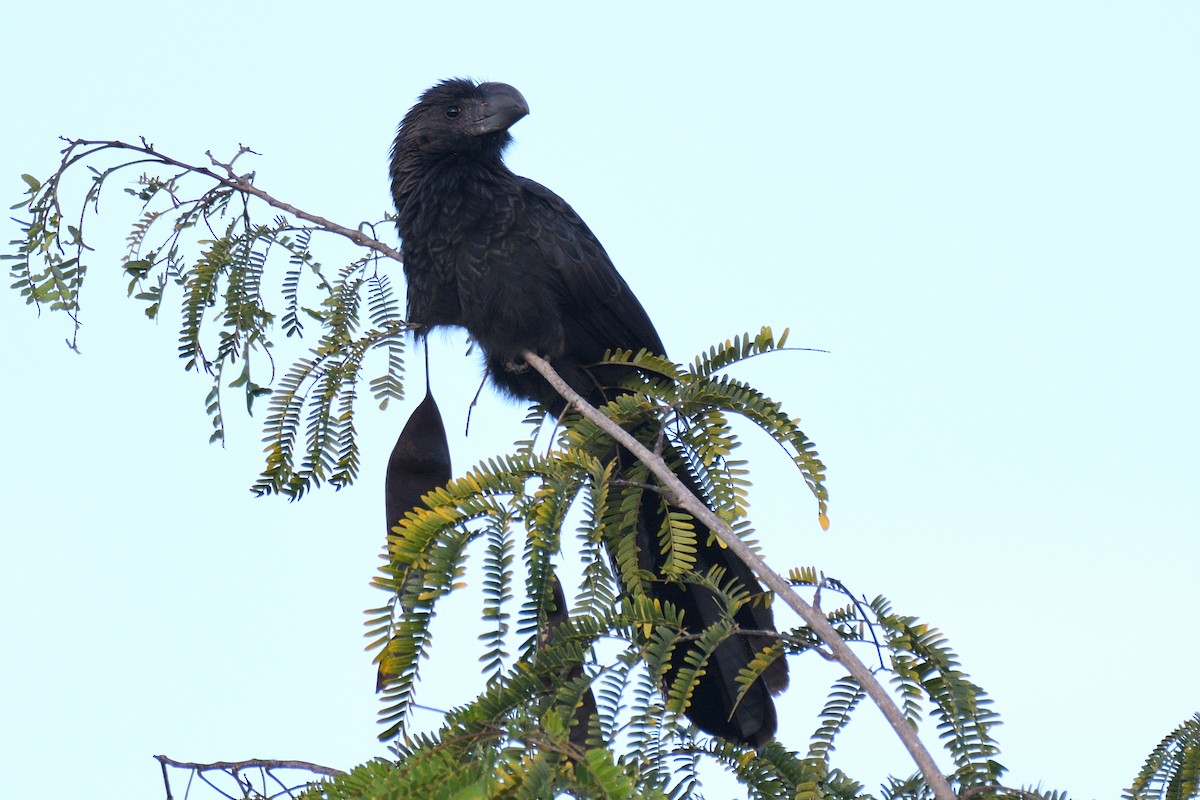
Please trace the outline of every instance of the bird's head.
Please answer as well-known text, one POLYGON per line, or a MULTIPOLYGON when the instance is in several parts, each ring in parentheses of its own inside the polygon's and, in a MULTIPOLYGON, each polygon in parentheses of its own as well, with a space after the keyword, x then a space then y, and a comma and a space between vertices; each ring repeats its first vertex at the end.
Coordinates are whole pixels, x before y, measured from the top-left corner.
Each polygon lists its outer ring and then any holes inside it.
POLYGON ((396 151, 407 150, 432 154, 456 152, 494 152, 498 155, 512 138, 507 129, 529 113, 528 105, 519 91, 508 84, 489 82, 477 84, 467 79, 448 79, 428 89, 405 116, 399 128, 395 144, 396 151))

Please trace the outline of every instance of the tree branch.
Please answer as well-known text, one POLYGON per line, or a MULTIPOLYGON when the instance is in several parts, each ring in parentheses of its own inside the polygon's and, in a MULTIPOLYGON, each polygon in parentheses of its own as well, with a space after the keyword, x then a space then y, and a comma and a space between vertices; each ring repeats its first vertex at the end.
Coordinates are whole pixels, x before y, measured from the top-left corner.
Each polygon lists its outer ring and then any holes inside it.
POLYGON ((318 226, 327 231, 339 234, 355 243, 398 261, 403 261, 400 252, 356 229, 348 228, 323 217, 302 210, 271 195, 253 184, 252 173, 240 177, 233 169, 233 163, 239 155, 254 152, 243 145, 229 163, 219 162, 209 150, 205 153, 214 167, 220 168, 225 174, 220 174, 206 167, 189 164, 170 157, 155 150, 153 145, 145 142, 141 146, 117 140, 99 140, 65 139, 69 143, 68 151, 77 147, 95 148, 63 162, 65 167, 79 159, 106 149, 126 150, 141 153, 158 162, 207 177, 228 188, 258 198, 271 206, 318 226))
POLYGON ((938 800, 957 800, 955 793, 912 727, 887 691, 821 613, 797 594, 786 580, 772 569, 756 554, 710 509, 687 489, 662 458, 649 450, 634 437, 590 404, 564 381, 547 361, 527 349, 522 356, 578 412, 603 430, 645 464, 664 485, 670 502, 685 510, 708 527, 733 553, 745 562, 772 591, 791 607, 828 646, 836 658, 877 705, 914 760, 938 800))
POLYGON ((293 769, 302 770, 331 777, 335 777, 347 774, 342 770, 305 761, 293 760, 251 759, 240 761, 221 761, 208 763, 188 762, 177 761, 164 755, 154 755, 155 759, 165 766, 169 766, 200 771, 213 770, 230 770, 237 771, 256 768, 273 769, 293 769))
MULTIPOLYGON (((224 761, 205 763, 177 761, 164 755, 154 755, 155 760, 160 763, 167 800, 174 800, 167 768, 172 767, 189 770, 220 794, 232 798, 204 773, 216 771, 223 773, 235 782, 244 797, 265 796, 265 782, 268 777, 277 784, 282 791, 270 797, 279 797, 285 794, 292 798, 295 787, 289 788, 272 770, 298 770, 329 777, 345 775, 345 771, 304 761, 291 760, 249 759, 242 761, 224 761), (260 770, 263 777, 263 792, 252 791, 251 783, 240 774, 248 770, 260 770)), ((311 779, 304 784, 311 785, 311 779)))

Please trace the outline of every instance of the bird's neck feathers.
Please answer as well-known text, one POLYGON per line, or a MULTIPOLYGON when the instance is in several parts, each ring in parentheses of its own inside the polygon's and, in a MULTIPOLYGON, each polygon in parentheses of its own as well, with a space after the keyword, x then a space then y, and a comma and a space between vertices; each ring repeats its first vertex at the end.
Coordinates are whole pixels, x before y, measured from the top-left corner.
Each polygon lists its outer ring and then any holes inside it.
POLYGON ((392 192, 399 217, 398 222, 403 236, 407 221, 420 212, 420 207, 458 197, 464 193, 477 194, 482 189, 493 194, 519 190, 518 178, 503 164, 502 153, 511 138, 505 132, 487 147, 446 151, 431 150, 398 138, 392 155, 391 174, 392 192))

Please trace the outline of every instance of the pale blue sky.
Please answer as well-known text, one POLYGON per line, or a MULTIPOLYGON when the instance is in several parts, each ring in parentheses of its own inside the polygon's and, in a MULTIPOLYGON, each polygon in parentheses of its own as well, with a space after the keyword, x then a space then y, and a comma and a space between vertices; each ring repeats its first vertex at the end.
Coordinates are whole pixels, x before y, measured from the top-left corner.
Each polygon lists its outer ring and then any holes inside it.
MULTIPOLYGON (((0 186, 11 205, 24 189, 18 173, 46 174, 56 161, 58 136, 146 138, 184 159, 252 144, 261 186, 301 207, 350 224, 388 211, 386 155, 398 119, 424 87, 463 74, 517 85, 533 110, 515 129, 509 165, 559 192, 587 219, 647 308, 675 358, 761 324, 792 328, 792 344, 831 350, 758 360, 740 372, 801 416, 829 466, 831 531, 820 533, 811 499, 768 447, 758 447, 754 517, 768 559, 780 569, 810 564, 943 629, 1006 721, 998 734, 1012 783, 1038 782, 1082 798, 1115 798, 1160 737, 1200 707, 1194 608, 1200 553, 1197 531, 1200 250, 1200 5, 1190 2, 756 4, 752 10, 707 3, 608 6, 337 3, 276 5, 220 2, 192 5, 51 3, 4 11, 0 186)), ((112 220, 112 248, 93 259, 79 357, 64 348, 65 321, 22 307, 13 292, 2 293, 4 555, 0 562, 2 767, 12 796, 162 797, 154 752, 191 760, 280 756, 349 767, 379 753, 372 668, 361 638, 362 610, 384 600, 367 586, 383 536, 381 485, 386 456, 412 405, 360 412, 364 469, 359 486, 289 504, 247 493, 260 465, 258 425, 229 410, 230 446, 208 447, 204 381, 181 374, 172 316, 156 327, 128 300, 116 267, 125 221, 112 220)), ((460 436, 477 372, 452 337, 439 342, 435 379, 459 469, 520 437, 522 411, 489 395, 460 436)), ((834 761, 870 786, 912 767, 864 708, 834 761)), ((443 708, 466 700, 475 657, 450 616, 434 639, 452 658, 432 664, 420 701, 443 708)), ((783 740, 802 747, 835 669, 801 660, 781 704, 783 740)))

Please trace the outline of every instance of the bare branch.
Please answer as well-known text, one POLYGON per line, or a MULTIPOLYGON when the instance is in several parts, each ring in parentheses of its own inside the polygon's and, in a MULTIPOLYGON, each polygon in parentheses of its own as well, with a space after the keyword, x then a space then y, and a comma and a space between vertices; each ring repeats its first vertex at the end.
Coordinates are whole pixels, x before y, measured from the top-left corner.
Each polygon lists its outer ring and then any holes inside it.
POLYGON ((155 759, 165 766, 202 771, 211 770, 240 770, 256 768, 277 769, 297 769, 331 777, 346 775, 345 771, 339 769, 299 760, 250 759, 239 761, 222 761, 207 763, 177 761, 164 755, 154 755, 155 759))
POLYGON ((64 166, 81 158, 106 149, 125 150, 146 154, 153 161, 205 176, 228 188, 258 198, 269 205, 312 223, 327 231, 336 233, 363 247, 373 250, 397 261, 403 261, 400 252, 359 230, 346 227, 321 216, 310 213, 278 199, 252 184, 253 173, 240 176, 233 170, 233 164, 240 155, 252 151, 244 146, 229 163, 219 162, 209 150, 205 152, 213 166, 222 170, 224 175, 206 167, 189 164, 160 153, 148 142, 137 145, 117 140, 95 140, 67 139, 70 149, 78 147, 94 148, 65 162, 64 166))
POLYGON ((167 800, 174 800, 174 796, 170 790, 170 777, 167 770, 168 766, 188 771, 186 797, 190 792, 193 779, 197 778, 207 784, 215 792, 230 800, 249 799, 269 800, 286 795, 290 798, 316 781, 316 776, 336 777, 347 773, 339 769, 296 760, 279 760, 267 758, 249 758, 241 762, 214 762, 207 764, 195 762, 180 762, 167 756, 154 756, 162 770, 162 782, 167 791, 167 800), (291 787, 275 774, 275 770, 298 770, 310 774, 299 783, 291 787), (238 795, 229 794, 208 776, 215 773, 225 776, 238 787, 238 795), (250 778, 243 773, 249 770, 257 770, 262 782, 262 788, 256 788, 250 778), (268 780, 273 782, 281 789, 269 795, 268 780))
POLYGON ((280 787, 281 791, 269 797, 295 796, 294 792, 310 784, 314 780, 305 780, 302 784, 291 787, 274 774, 274 770, 297 770, 328 777, 335 777, 347 774, 341 770, 304 761, 290 760, 252 759, 241 761, 224 761, 205 763, 179 761, 163 755, 153 756, 161 765, 167 800, 173 800, 167 766, 190 771, 189 788, 192 778, 197 777, 219 794, 232 800, 237 800, 212 781, 206 773, 220 772, 236 784, 243 798, 257 798, 268 797, 266 782, 268 778, 280 787), (263 783, 261 791, 255 790, 249 778, 241 774, 248 770, 258 770, 261 774, 263 783))

